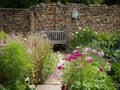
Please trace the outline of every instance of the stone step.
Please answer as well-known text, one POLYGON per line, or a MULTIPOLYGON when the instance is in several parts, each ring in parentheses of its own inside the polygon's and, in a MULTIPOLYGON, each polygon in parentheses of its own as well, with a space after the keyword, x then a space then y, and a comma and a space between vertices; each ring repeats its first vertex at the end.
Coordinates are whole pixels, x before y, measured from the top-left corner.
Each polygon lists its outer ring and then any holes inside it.
POLYGON ((36 90, 61 90, 61 85, 37 85, 37 86, 36 90))

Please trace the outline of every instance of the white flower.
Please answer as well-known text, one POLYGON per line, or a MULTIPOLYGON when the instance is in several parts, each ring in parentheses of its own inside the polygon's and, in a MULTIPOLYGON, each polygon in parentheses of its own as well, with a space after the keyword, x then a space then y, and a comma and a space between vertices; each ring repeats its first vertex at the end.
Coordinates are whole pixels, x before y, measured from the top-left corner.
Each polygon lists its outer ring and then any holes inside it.
POLYGON ((97 32, 94 33, 97 34, 97 32))
POLYGON ((75 32, 75 34, 78 34, 78 32, 75 32))
POLYGON ((30 79, 28 76, 25 80, 25 82, 29 81, 30 79))
POLYGON ((82 29, 80 26, 79 29, 82 29))
POLYGON ((32 90, 35 90, 35 86, 36 85, 32 84, 30 86, 29 84, 29 88, 32 90))
POLYGON ((74 34, 71 35, 74 36, 74 34))
POLYGON ((87 29, 83 28, 83 32, 84 31, 87 29))

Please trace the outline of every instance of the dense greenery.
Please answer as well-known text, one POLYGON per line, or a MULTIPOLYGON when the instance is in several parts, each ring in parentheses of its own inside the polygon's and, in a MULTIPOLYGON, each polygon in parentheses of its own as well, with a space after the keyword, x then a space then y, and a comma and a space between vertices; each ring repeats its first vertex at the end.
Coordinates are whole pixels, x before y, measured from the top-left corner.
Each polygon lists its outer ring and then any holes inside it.
MULTIPOLYGON (((120 65, 120 35, 116 33, 104 32, 95 32, 92 30, 88 28, 86 29, 82 29, 78 32, 76 32, 73 36, 72 41, 68 49, 68 51, 73 51, 76 46, 80 46, 83 47, 87 46, 87 47, 91 46, 93 48, 91 49, 100 50, 104 52, 104 58, 108 59, 106 60, 111 62, 108 63, 111 63, 111 69, 108 69, 111 71, 108 71, 108 74, 111 76, 115 83, 118 82, 116 83, 120 83, 120 69, 119 71, 120 65)), ((77 84, 79 83, 75 83, 75 85, 77 84)))
POLYGON ((120 4, 120 0, 9 0, 11 1, 7 0, 0 0, 0 7, 11 8, 27 8, 31 6, 35 5, 42 2, 45 3, 56 2, 60 1, 59 2, 66 4, 67 3, 74 3, 89 4, 108 4, 109 5, 120 4))

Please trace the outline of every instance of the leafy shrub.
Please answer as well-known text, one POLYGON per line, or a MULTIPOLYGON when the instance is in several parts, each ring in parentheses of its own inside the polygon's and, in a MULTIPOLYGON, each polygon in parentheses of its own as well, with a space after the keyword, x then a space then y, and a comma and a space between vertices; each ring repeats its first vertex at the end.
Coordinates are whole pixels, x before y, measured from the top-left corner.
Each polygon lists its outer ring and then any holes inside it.
POLYGON ((27 53, 27 48, 21 41, 16 39, 11 39, 13 38, 9 37, 8 36, 6 46, 4 46, 0 47, 0 65, 1 63, 0 68, 0 83, 6 84, 7 83, 13 81, 20 80, 24 80, 27 75, 31 69, 32 68, 31 55, 27 53))
POLYGON ((110 70, 109 75, 111 75, 111 76, 114 81, 114 82, 119 83, 120 83, 120 62, 116 63, 113 63, 111 67, 111 72, 110 70))
POLYGON ((119 60, 118 57, 118 52, 119 54, 118 50, 117 45, 115 47, 115 43, 119 43, 117 42, 118 38, 118 35, 115 33, 101 32, 100 31, 97 35, 96 41, 93 43, 92 44, 93 47, 100 48, 105 52, 105 57, 109 59, 113 62, 114 61, 118 61, 119 60))
POLYGON ((75 33, 72 40, 70 45, 68 49, 70 52, 73 51, 76 46, 85 46, 83 47, 87 46, 95 40, 96 40, 96 33, 94 33, 92 29, 88 28, 83 28, 85 29, 81 29, 79 32, 75 32, 75 33))
POLYGON ((119 46, 120 42, 120 35, 116 34, 117 33, 103 32, 95 32, 92 30, 88 28, 84 29, 80 29, 82 30, 80 31, 79 32, 74 34, 72 41, 68 49, 68 51, 70 51, 75 50, 73 49, 77 46, 85 46, 83 47, 87 46, 91 46, 93 48, 98 49, 96 50, 102 49, 105 53, 105 57, 109 59, 113 62, 114 61, 118 61, 120 60, 119 56, 120 44, 119 46))
POLYGON ((0 84, 0 90, 7 90, 4 86, 0 84))

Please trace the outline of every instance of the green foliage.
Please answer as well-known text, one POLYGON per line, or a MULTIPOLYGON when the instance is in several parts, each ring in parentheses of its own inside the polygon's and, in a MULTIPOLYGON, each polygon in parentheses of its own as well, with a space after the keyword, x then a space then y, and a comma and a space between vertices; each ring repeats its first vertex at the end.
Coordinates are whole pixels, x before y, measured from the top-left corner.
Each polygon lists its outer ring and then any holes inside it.
POLYGON ((29 8, 31 6, 41 3, 47 3, 54 2, 58 2, 58 1, 65 4, 70 3, 79 3, 88 5, 89 4, 108 4, 109 5, 120 4, 120 1, 118 0, 11 0, 9 3, 9 0, 0 0, 0 7, 5 8, 29 8))
POLYGON ((98 79, 90 78, 86 80, 81 83, 80 81, 77 81, 73 84, 72 85, 70 89, 71 90, 116 90, 112 85, 109 77, 103 76, 102 79, 98 79))
POLYGON ((119 83, 120 83, 120 62, 116 63, 113 63, 111 68, 111 72, 110 70, 109 75, 111 75, 111 76, 114 81, 114 82, 119 83))
POLYGON ((25 83, 18 80, 14 81, 11 81, 9 82, 5 85, 8 90, 25 90, 26 86, 27 85, 23 84, 25 83))
POLYGON ((31 47, 33 57, 34 65, 35 68, 34 68, 33 72, 37 72, 33 74, 39 73, 37 74, 39 75, 35 75, 35 77, 32 77, 36 79, 35 83, 38 83, 38 80, 40 83, 44 83, 44 82, 52 72, 53 71, 55 70, 57 62, 56 63, 57 58, 56 60, 56 56, 57 55, 53 54, 53 49, 52 51, 53 46, 48 38, 44 38, 41 34, 41 36, 29 35, 28 38, 28 43, 33 45, 33 47, 31 47), (39 80, 38 79, 39 77, 39 80))
POLYGON ((120 44, 119 46, 120 42, 120 35, 116 34, 116 33, 100 32, 95 32, 92 30, 88 28, 86 29, 82 29, 82 31, 77 32, 79 33, 74 34, 72 41, 69 47, 68 46, 68 51, 72 51, 76 46, 85 46, 83 47, 88 46, 90 46, 95 49, 99 50, 103 50, 105 53, 105 57, 109 59, 113 62, 118 61, 120 60, 120 54, 119 56, 120 52, 120 44))
POLYGON ((5 84, 5 83, 16 80, 24 80, 25 76, 29 73, 32 67, 31 58, 31 54, 30 56, 27 52, 27 48, 23 43, 19 41, 14 39, 14 40, 9 37, 8 37, 7 41, 8 41, 6 46, 0 47, 0 65, 1 63, 0 68, 0 82, 5 84))
POLYGON ((113 5, 117 4, 120 5, 120 0, 104 0, 103 4, 104 2, 104 4, 113 5))
POLYGON ((47 79, 45 78, 49 78, 47 77, 50 76, 50 74, 52 74, 55 70, 55 69, 57 66, 57 58, 55 53, 51 53, 53 54, 46 55, 48 56, 45 58, 43 63, 41 64, 40 69, 40 75, 41 83, 45 83, 43 82, 47 79))
POLYGON ((88 5, 89 4, 99 4, 103 3, 103 0, 71 0, 68 2, 73 3, 79 3, 88 5))
POLYGON ((85 29, 81 29, 79 32, 75 32, 75 33, 72 40, 69 48, 68 49, 70 52, 73 51, 76 46, 84 46, 84 47, 89 45, 91 43, 96 39, 96 35, 93 31, 92 29, 88 28, 83 28, 85 29))
POLYGON ((105 52, 105 57, 108 58, 113 61, 119 61, 119 58, 120 60, 118 53, 119 55, 119 44, 118 46, 119 42, 119 35, 115 33, 110 33, 102 32, 98 32, 97 35, 96 41, 93 43, 92 44, 93 47, 100 48, 105 52))
POLYGON ((0 90, 7 90, 4 86, 0 84, 0 90))
POLYGON ((7 34, 2 31, 0 31, 0 42, 1 42, 3 38, 4 40, 7 36, 7 34))
POLYGON ((67 58, 71 58, 75 55, 77 59, 75 59, 75 57, 72 59, 66 59, 67 61, 64 65, 62 69, 63 73, 62 78, 65 84, 69 84, 71 85, 71 89, 69 90, 115 90, 115 89, 112 84, 111 80, 108 76, 106 72, 107 70, 105 60, 103 59, 104 58, 98 55, 100 54, 96 53, 100 51, 93 52, 93 50, 89 48, 85 48, 85 49, 79 49, 79 52, 76 52, 77 49, 72 52, 71 54, 67 55, 67 58), (81 50, 82 54, 83 52, 87 52, 82 55, 84 56, 78 57, 77 57, 79 53, 81 56, 80 50, 81 50), (87 50, 89 51, 86 51, 87 50))

